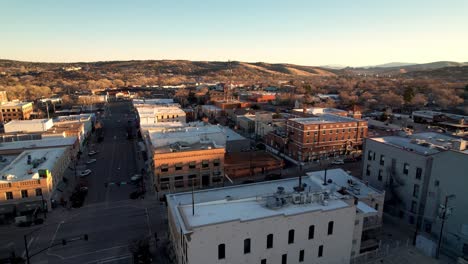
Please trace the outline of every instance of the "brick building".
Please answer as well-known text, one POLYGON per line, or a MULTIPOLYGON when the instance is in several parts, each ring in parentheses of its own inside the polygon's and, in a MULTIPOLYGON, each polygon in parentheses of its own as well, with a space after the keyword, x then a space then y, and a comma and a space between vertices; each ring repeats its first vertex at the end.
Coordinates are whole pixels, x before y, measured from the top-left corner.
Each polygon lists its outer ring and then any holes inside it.
POLYGON ((274 131, 266 135, 266 143, 273 152, 281 151, 296 161, 309 161, 319 159, 327 156, 348 154, 360 150, 364 139, 367 135, 367 121, 364 120, 330 114, 324 114, 316 117, 300 118, 293 118, 286 121, 286 129, 282 131, 274 131))
POLYGON ((0 104, 0 109, 1 113, 0 117, 0 121, 3 122, 14 120, 25 120, 30 119, 31 114, 33 111, 33 103, 31 102, 17 102, 11 101, 13 102, 4 102, 0 104))
POLYGON ((157 191, 163 193, 183 191, 191 189, 193 184, 196 189, 206 187, 222 185, 224 174, 224 157, 226 150, 226 135, 219 126, 206 125, 206 126, 176 128, 155 132, 149 131, 148 135, 152 164, 153 176, 153 183, 157 191))

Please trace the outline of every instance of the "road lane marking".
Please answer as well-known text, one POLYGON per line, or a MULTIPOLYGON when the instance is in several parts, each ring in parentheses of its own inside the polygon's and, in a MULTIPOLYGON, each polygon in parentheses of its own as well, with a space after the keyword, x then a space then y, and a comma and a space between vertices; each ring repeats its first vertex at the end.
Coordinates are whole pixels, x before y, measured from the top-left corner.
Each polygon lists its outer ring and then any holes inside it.
POLYGON ((125 259, 127 259, 133 257, 129 254, 124 254, 126 255, 115 256, 107 258, 105 258, 93 261, 88 262, 85 264, 98 263, 106 263, 120 260, 125 259))
MULTIPOLYGON (((61 259, 66 260, 70 259, 84 256, 92 254, 100 253, 106 251, 112 250, 125 247, 128 247, 128 244, 123 244, 125 245, 116 246, 108 248, 102 249, 99 250, 86 252, 87 253, 78 254, 67 257, 60 256, 61 259)), ((92 262, 97 262, 95 261, 94 261, 92 262)), ((56 254, 55 256, 57 256, 56 254)))
MULTIPOLYGON (((28 243, 28 249, 30 249, 31 245, 35 238, 36 237, 32 237, 28 243)), ((22 254, 23 259, 24 258, 26 254, 26 253, 25 249, 22 254)))
MULTIPOLYGON (((57 226, 56 230, 52 239, 49 245, 49 248, 50 246, 51 247, 56 238, 58 231, 60 227, 64 222, 65 224, 65 221, 61 221, 57 226)), ((47 250, 47 254, 49 254, 50 250, 50 248, 47 250)))

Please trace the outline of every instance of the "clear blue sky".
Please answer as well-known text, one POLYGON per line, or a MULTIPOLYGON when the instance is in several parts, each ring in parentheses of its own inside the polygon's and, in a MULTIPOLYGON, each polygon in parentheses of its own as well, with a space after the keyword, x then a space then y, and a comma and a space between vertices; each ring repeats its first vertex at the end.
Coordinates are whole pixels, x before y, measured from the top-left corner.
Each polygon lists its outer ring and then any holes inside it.
POLYGON ((0 58, 33 61, 69 62, 80 61, 146 59, 231 60, 247 61, 284 62, 308 65, 338 64, 355 66, 377 64, 396 61, 418 63, 442 60, 468 61, 468 0, 462 0, 330 0, 326 1, 306 0, 198 0, 131 0, 0 0, 0 58))

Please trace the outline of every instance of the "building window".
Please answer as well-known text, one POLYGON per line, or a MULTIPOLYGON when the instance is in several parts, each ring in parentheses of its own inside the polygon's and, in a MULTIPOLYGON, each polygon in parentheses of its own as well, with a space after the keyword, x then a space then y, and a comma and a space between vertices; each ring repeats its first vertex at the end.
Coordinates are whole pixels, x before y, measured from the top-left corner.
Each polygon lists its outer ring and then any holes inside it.
POLYGON ((438 187, 440 183, 439 180, 435 180, 434 182, 434 186, 437 187, 438 187))
POLYGON ((323 245, 320 245, 318 249, 318 257, 322 257, 323 255, 323 245))
POLYGON ((422 168, 416 168, 416 179, 420 180, 422 177, 422 168))
POLYGON ((26 190, 21 190, 21 194, 22 198, 27 198, 28 196, 28 191, 26 190))
POLYGON ((202 163, 202 168, 208 168, 209 166, 209 161, 207 160, 203 160, 202 163))
POLYGON ((412 213, 416 213, 417 203, 416 201, 412 201, 411 206, 411 211, 412 213))
POLYGON ((168 172, 168 166, 166 163, 165 165, 161 165, 161 172, 168 172))
POLYGON ((418 184, 414 184, 413 193, 413 197, 417 198, 419 195, 419 186, 418 184))
POLYGON ((328 235, 332 235, 333 233, 334 221, 330 221, 328 224, 328 235))
POLYGON ((304 262, 304 250, 300 250, 299 255, 299 262, 304 262))
POLYGON ((380 165, 384 165, 385 157, 384 155, 380 155, 380 165))
POLYGON ((372 151, 368 151, 368 160, 372 160, 372 151))
POLYGON ((182 163, 179 163, 175 164, 175 170, 177 171, 182 170, 183 166, 183 164, 182 163))
POLYGON ((261 264, 267 264, 267 260, 266 259, 262 259, 261 262, 261 264))
POLYGON ((219 244, 218 247, 218 259, 225 259, 225 244, 219 244))
POLYGON ((314 238, 314 233, 315 229, 314 225, 310 225, 312 226, 309 226, 309 230, 308 237, 309 240, 314 238))
POLYGON ((267 237, 267 249, 272 248, 273 246, 273 234, 269 234, 267 237))
POLYGON ((178 176, 174 178, 174 182, 175 180, 174 185, 176 187, 184 187, 184 177, 182 176, 178 176))
POLYGON ((190 162, 189 165, 189 169, 195 169, 196 167, 196 162, 190 162))
POLYGON ((188 186, 193 186, 191 185, 195 186, 197 185, 197 181, 196 183, 197 179, 196 180, 197 176, 198 175, 193 174, 192 175, 188 175, 188 186))
POLYGON ((294 229, 290 229, 292 230, 289 230, 288 237, 288 244, 290 244, 294 243, 294 233, 295 233, 294 229))
POLYGON ((404 163, 403 173, 406 175, 408 175, 409 169, 409 164, 408 163, 404 163))
POLYGON ((36 196, 42 196, 42 189, 40 188, 38 188, 34 191, 36 192, 36 196))
POLYGON ((377 202, 374 207, 374 208, 377 212, 379 209, 379 205, 377 202))
POLYGON ((249 238, 245 239, 244 240, 244 254, 247 254, 251 252, 251 239, 249 238))
POLYGON ((283 264, 287 264, 287 254, 283 254, 282 257, 282 262, 281 263, 283 264))
POLYGON ((215 159, 214 161, 213 159, 213 166, 215 166, 215 167, 220 165, 220 160, 219 159, 215 159))
POLYGON ((383 175, 382 177, 383 171, 382 169, 379 169, 378 176, 378 181, 382 181, 383 175))
POLYGON ((11 192, 7 192, 5 193, 6 199, 6 200, 10 200, 13 199, 13 193, 11 192))
POLYGON ((369 165, 367 165, 366 170, 366 176, 370 176, 371 172, 370 168, 372 167, 369 165))

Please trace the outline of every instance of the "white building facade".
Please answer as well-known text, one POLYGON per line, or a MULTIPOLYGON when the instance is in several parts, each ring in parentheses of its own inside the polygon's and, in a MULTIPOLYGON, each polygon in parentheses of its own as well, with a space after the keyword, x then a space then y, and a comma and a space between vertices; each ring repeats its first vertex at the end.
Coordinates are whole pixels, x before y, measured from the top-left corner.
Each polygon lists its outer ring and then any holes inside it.
MULTIPOLYGON (((298 186, 298 179, 289 179, 200 191, 194 193, 194 207, 192 207, 192 193, 171 194, 167 196, 170 237, 176 257, 174 263, 184 264, 191 263, 258 263, 262 264, 307 263, 350 263, 356 227, 362 230, 362 222, 356 222, 362 213, 352 197, 328 190, 309 177, 303 177, 303 190, 294 189, 298 186)), ((363 204, 367 211, 376 215, 377 211, 363 204)))
POLYGON ((363 160, 363 174, 362 178, 378 189, 387 191, 386 206, 388 212, 399 217, 410 224, 418 225, 420 231, 427 234, 435 243, 439 238, 439 234, 442 221, 441 212, 446 197, 454 195, 455 199, 450 199, 449 207, 453 208, 445 226, 442 248, 449 254, 456 256, 468 255, 468 212, 461 208, 468 208, 468 198, 466 194, 466 186, 468 186, 468 152, 466 148, 466 142, 458 138, 436 133, 423 133, 401 138, 396 136, 366 139, 363 160))

